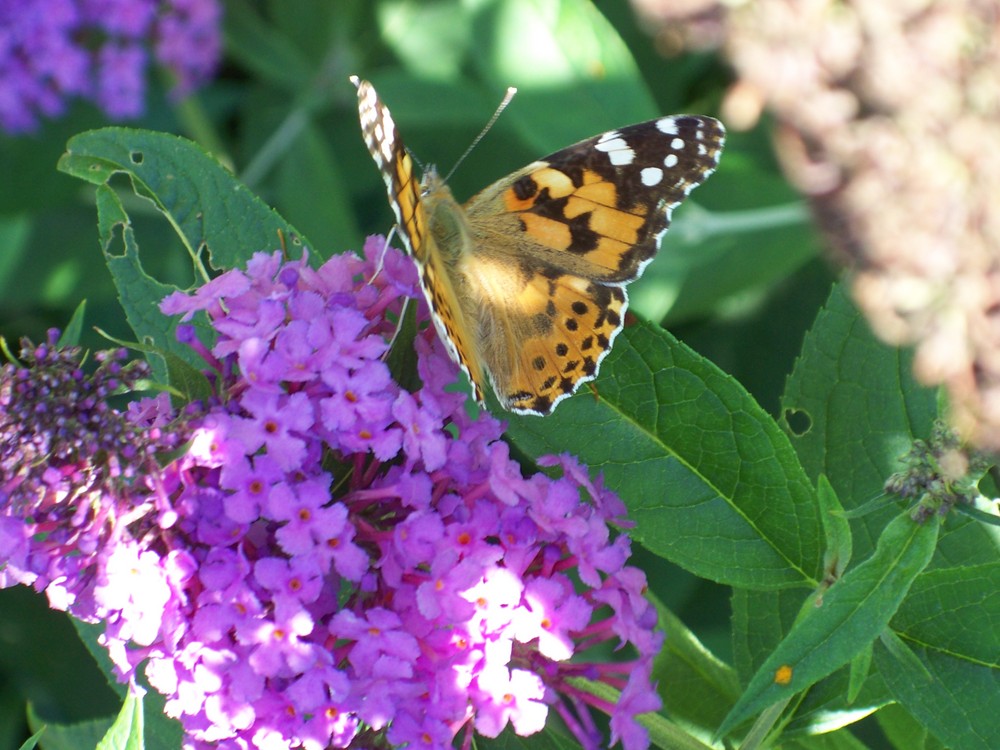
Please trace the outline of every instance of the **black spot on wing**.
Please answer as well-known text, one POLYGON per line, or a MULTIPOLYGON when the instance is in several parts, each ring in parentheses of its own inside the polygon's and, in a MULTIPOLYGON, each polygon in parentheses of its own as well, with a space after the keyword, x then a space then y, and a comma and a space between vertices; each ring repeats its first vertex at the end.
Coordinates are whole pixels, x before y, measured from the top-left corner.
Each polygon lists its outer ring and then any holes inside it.
POLYGON ((513 183, 512 190, 519 201, 524 201, 534 196, 538 190, 538 186, 534 179, 529 175, 524 175, 513 183))
POLYGON ((539 396, 534 399, 531 406, 531 410, 543 414, 548 414, 551 410, 553 405, 551 399, 546 396, 539 396))
POLYGON ((600 237, 590 226, 591 212, 585 212, 573 218, 566 222, 570 230, 571 242, 568 250, 573 253, 584 255, 597 248, 600 237))

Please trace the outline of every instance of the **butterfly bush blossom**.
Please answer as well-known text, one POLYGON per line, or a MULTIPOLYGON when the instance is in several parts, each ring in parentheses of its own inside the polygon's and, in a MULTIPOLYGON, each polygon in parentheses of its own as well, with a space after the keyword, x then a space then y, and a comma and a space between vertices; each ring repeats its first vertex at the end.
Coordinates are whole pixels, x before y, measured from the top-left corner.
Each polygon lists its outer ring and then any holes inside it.
POLYGON ((628 565, 629 539, 609 531, 609 522, 622 523, 623 504, 566 455, 539 461, 560 476, 524 475, 501 439, 502 425, 486 413, 470 419, 463 394, 446 389, 455 371, 431 329, 418 333, 411 391, 395 383, 386 364, 403 297, 418 298, 415 267, 392 249, 371 282, 384 240, 371 238, 364 260, 345 254, 318 268, 258 253, 245 271, 228 271, 190 295, 175 292, 161 306, 172 316, 205 312, 217 342, 206 349, 188 324, 179 326, 180 338, 205 362, 208 379, 193 390, 203 396, 178 414, 164 395, 136 403, 126 413, 106 408, 105 394, 142 376, 111 355, 90 380, 70 355, 53 365, 54 341, 21 354, 35 369, 7 367, 2 376, 3 453, 0 457, 0 586, 26 582, 47 593, 53 605, 105 626, 103 641, 124 680, 143 663, 150 683, 167 697, 166 712, 182 721, 189 748, 431 748, 472 747, 474 733, 494 738, 509 724, 520 736, 539 732, 554 710, 586 749, 607 747, 590 709, 609 715, 611 741, 631 750, 650 744, 636 716, 661 707, 651 680, 652 659, 662 643, 642 572, 628 565), (586 689, 591 680, 621 691, 614 703, 586 689), (592 653, 622 648, 619 661, 595 661, 592 653), (70 400, 73 383, 90 395, 70 400))
POLYGON ((69 98, 78 97, 93 101, 112 119, 134 118, 143 112, 147 70, 151 59, 171 72, 175 96, 185 95, 213 73, 221 52, 221 7, 218 0, 0 0, 0 127, 11 133, 35 130, 40 118, 61 115, 69 98))

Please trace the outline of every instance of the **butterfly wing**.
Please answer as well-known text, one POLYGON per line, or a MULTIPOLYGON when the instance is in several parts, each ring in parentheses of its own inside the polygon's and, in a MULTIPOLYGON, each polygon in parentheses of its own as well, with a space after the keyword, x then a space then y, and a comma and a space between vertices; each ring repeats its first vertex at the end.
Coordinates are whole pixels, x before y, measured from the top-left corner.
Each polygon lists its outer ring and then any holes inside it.
POLYGON ((542 415, 550 413, 561 400, 572 394, 580 384, 596 377, 601 362, 621 328, 627 303, 625 289, 615 285, 605 285, 538 261, 526 261, 512 275, 509 268, 497 274, 497 265, 478 255, 466 263, 466 273, 491 278, 489 282, 474 287, 479 294, 478 347, 498 398, 504 408, 520 413, 542 415))
POLYGON ((534 163, 487 188, 464 206, 474 239, 471 256, 461 266, 480 307, 477 344, 500 401, 507 408, 520 413, 547 414, 582 383, 594 378, 622 325, 628 301, 625 285, 639 276, 658 249, 659 239, 669 226, 672 210, 716 169, 724 142, 724 130, 720 122, 708 117, 682 116, 661 118, 595 136, 534 163))
POLYGON ((463 279, 450 272, 432 229, 428 211, 428 203, 438 215, 453 215, 458 221, 464 214, 447 189, 434 179, 435 186, 429 194, 414 176, 413 161, 400 136, 388 109, 381 101, 371 84, 354 76, 351 80, 357 88, 361 128, 367 146, 386 184, 390 205, 395 213, 398 230, 407 252, 414 260, 418 269, 420 285, 431 310, 431 317, 439 335, 453 361, 460 365, 470 379, 477 401, 483 403, 482 384, 484 380, 480 359, 476 356, 472 334, 474 323, 468 319, 459 298, 463 279))

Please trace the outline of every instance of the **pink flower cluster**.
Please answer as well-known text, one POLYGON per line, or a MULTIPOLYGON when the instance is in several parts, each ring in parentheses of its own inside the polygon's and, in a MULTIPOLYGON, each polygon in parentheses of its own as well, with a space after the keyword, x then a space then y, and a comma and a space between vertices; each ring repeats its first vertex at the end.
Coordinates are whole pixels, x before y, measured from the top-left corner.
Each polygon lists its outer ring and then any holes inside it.
MULTIPOLYGON (((661 707, 651 679, 652 660, 662 643, 641 571, 628 566, 629 538, 608 528, 625 514, 621 502, 568 456, 539 462, 558 471, 525 477, 501 439, 502 425, 487 414, 469 417, 462 392, 449 387, 456 371, 425 320, 414 342, 418 356, 411 391, 399 386, 385 362, 403 298, 417 299, 413 263, 389 249, 377 276, 373 259, 383 254, 383 240, 374 237, 366 246, 367 260, 340 255, 314 271, 304 261, 284 262, 278 254, 255 256, 246 271, 228 271, 191 295, 173 294, 161 306, 168 314, 205 315, 217 339, 208 349, 184 326, 182 336, 207 364, 214 397, 187 407, 181 420, 188 448, 155 476, 132 482, 132 513, 118 518, 88 511, 76 521, 95 528, 73 579, 58 577, 59 535, 37 536, 46 512, 0 494, 0 560, 20 550, 5 583, 24 580, 52 593, 72 612, 106 623, 105 642, 123 678, 143 664, 150 683, 167 697, 167 712, 182 721, 190 748, 434 748, 471 747, 474 733, 494 738, 509 725, 521 736, 539 732, 554 709, 587 750, 609 746, 590 711, 609 714, 611 739, 629 750, 648 747, 648 736, 635 717, 661 707), (621 699, 613 703, 595 696, 578 677, 620 689, 621 699), (628 649, 619 661, 596 661, 602 645, 628 649)), ((176 418, 162 397, 132 409, 132 421, 156 432, 176 418)))

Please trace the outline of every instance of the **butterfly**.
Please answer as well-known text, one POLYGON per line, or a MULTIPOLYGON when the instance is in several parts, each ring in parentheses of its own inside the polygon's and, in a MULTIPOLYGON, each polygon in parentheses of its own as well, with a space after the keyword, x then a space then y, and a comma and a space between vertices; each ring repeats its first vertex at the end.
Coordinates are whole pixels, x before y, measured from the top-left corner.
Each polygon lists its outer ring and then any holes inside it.
POLYGON ((720 121, 705 116, 669 116, 610 131, 555 152, 493 183, 462 205, 431 166, 417 183, 412 157, 404 145, 390 113, 369 82, 350 77, 357 89, 361 129, 366 145, 382 175, 405 248, 415 262, 436 330, 453 360, 465 371, 481 406, 487 376, 502 407, 519 414, 547 415, 583 383, 595 378, 623 325, 628 302, 626 285, 638 278, 655 255, 674 208, 716 169, 726 133, 720 121))

